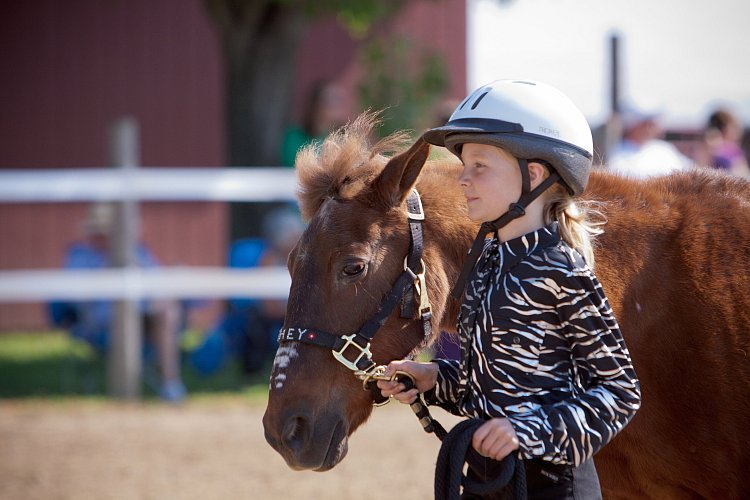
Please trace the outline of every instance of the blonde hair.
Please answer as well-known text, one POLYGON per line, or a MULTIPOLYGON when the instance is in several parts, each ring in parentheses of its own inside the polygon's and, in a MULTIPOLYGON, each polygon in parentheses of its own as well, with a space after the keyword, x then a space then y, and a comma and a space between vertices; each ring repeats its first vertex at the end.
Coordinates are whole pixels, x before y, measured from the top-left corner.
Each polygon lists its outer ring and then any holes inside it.
POLYGON ((598 203, 577 199, 570 195, 565 187, 560 184, 556 184, 548 190, 544 210, 544 217, 546 225, 556 220, 559 224, 559 229, 561 237, 567 244, 579 252, 583 257, 588 265, 593 269, 595 264, 594 253, 594 237, 604 232, 602 227, 606 221, 601 211, 597 207, 598 203))

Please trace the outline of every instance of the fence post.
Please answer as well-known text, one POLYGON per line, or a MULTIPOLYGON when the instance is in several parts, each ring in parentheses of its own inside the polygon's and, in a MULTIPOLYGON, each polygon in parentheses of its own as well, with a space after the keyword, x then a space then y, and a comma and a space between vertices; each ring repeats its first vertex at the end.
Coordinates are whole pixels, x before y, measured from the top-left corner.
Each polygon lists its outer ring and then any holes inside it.
POLYGON ((604 127, 604 139, 602 149, 599 154, 603 157, 601 163, 605 165, 610 154, 614 149, 622 134, 622 125, 620 117, 620 105, 622 84, 621 79, 621 53, 620 35, 614 31, 610 36, 609 42, 610 50, 610 113, 604 127))
MULTIPOLYGON (((137 267, 136 247, 139 235, 139 212, 138 201, 129 189, 133 182, 127 178, 136 171, 140 163, 139 134, 137 121, 130 116, 116 121, 110 129, 110 146, 111 164, 123 172, 125 180, 124 190, 127 194, 117 203, 115 231, 113 242, 112 257, 114 266, 127 270, 137 267)), ((142 348, 142 326, 139 305, 140 300, 136 297, 128 296, 116 302, 113 330, 109 352, 108 369, 108 388, 111 396, 122 399, 139 399, 141 394, 142 348)))

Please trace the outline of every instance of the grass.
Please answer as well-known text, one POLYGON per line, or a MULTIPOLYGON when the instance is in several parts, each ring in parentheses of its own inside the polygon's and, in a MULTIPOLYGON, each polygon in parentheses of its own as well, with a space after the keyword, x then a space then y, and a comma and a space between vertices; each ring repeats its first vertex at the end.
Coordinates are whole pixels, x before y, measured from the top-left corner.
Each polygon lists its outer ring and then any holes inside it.
MULTIPOLYGON (((86 396, 93 398, 107 398, 107 366, 105 357, 98 354, 85 343, 71 338, 64 331, 46 331, 29 333, 0 333, 0 398, 66 398, 86 396)), ((203 375, 194 370, 188 361, 189 352, 198 344, 195 333, 191 332, 185 337, 182 347, 183 358, 182 375, 191 399, 223 395, 243 395, 255 400, 266 398, 270 363, 260 374, 251 376, 244 374, 239 363, 235 359, 230 360, 217 372, 209 376, 203 375)), ((158 379, 156 368, 147 362, 144 368, 144 380, 143 395, 146 400, 156 398, 152 383, 146 383, 158 379)))

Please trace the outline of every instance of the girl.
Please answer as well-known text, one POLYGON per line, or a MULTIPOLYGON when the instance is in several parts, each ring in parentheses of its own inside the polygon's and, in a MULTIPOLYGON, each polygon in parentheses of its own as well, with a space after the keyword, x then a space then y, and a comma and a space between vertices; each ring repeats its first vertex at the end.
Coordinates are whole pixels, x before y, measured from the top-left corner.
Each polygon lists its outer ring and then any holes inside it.
POLYGON ((593 149, 591 133, 584 116, 563 93, 539 82, 500 80, 476 90, 461 103, 446 125, 428 131, 424 137, 430 143, 445 147, 462 160, 464 167, 459 180, 466 196, 469 217, 482 224, 454 293, 461 293, 462 304, 458 320, 461 354, 459 361, 438 359, 432 362, 393 361, 386 374, 401 370, 413 376, 417 387, 407 392, 399 382, 378 381, 382 394, 410 404, 423 391, 428 403, 438 405, 453 413, 486 421, 473 435, 472 445, 481 455, 498 460, 516 452, 525 463, 529 498, 601 498, 598 477, 591 458, 629 422, 640 405, 640 390, 630 357, 604 292, 593 272, 593 256, 589 235, 596 232, 571 198, 584 191, 591 166, 593 149))

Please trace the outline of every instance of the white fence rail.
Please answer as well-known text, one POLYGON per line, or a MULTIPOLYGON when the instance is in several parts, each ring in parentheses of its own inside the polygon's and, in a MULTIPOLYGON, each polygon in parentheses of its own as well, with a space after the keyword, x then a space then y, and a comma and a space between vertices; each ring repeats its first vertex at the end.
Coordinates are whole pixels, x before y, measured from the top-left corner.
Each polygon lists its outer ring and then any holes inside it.
MULTIPOLYGON (((215 298, 219 297, 286 298, 291 281, 285 267, 245 269, 192 267, 163 267, 155 269, 140 269, 125 262, 121 268, 97 270, 49 270, 33 269, 0 271, 0 302, 19 302, 55 300, 117 299, 113 338, 109 356, 109 388, 112 395, 119 398, 136 399, 140 397, 141 364, 139 355, 142 335, 137 309, 133 304, 141 298, 169 297, 174 298, 215 298)), ((220 168, 138 168, 132 164, 119 162, 124 168, 90 169, 0 170, 0 203, 99 201, 119 201, 124 215, 119 251, 133 247, 138 214, 137 203, 141 201, 248 201, 261 202, 293 200, 296 181, 293 170, 277 168, 228 169, 220 168)))
POLYGON ((268 267, 248 269, 236 269, 209 267, 164 267, 151 269, 57 270, 16 270, 0 272, 0 302, 31 302, 46 301, 51 299, 77 301, 110 299, 115 300, 138 300, 142 298, 197 298, 247 297, 269 299, 287 299, 291 279, 285 267, 268 267))
POLYGON ((138 123, 130 117, 115 122, 110 130, 110 155, 116 168, 23 170, 19 169, 0 170, 0 203, 99 201, 119 201, 119 223, 114 236, 113 261, 120 267, 97 270, 43 270, 37 269, 0 271, 0 302, 109 298, 117 300, 109 359, 109 392, 116 397, 133 399, 140 397, 141 353, 142 330, 136 301, 142 298, 162 297, 181 298, 238 297, 285 298, 290 282, 286 269, 281 267, 248 270, 219 268, 177 268, 139 269, 134 261, 139 219, 138 202, 143 201, 245 201, 264 202, 293 199, 296 182, 293 170, 277 168, 224 169, 220 168, 138 168, 140 153, 138 123))
POLYGON ((265 202, 285 200, 293 200, 296 180, 293 170, 281 168, 250 168, 246 169, 224 168, 144 168, 130 170, 111 168, 93 168, 89 169, 46 169, 28 170, 24 169, 0 170, 0 202, 53 202, 133 200, 146 201, 187 201, 191 200, 214 201, 242 201, 265 202))
MULTIPOLYGON (((105 200, 220 201, 250 201, 263 202, 293 200, 296 178, 292 169, 272 168, 229 169, 225 168, 154 168, 126 170, 111 168, 107 169, 0 170, 0 203, 99 201, 105 200)), ((285 298, 291 282, 285 267, 246 270, 226 268, 164 267, 156 270, 124 269, 80 271, 60 270, 24 270, 0 271, 0 302, 23 302, 56 299, 84 299, 88 298, 137 299, 147 297, 196 297, 207 298, 224 297, 285 298)))

